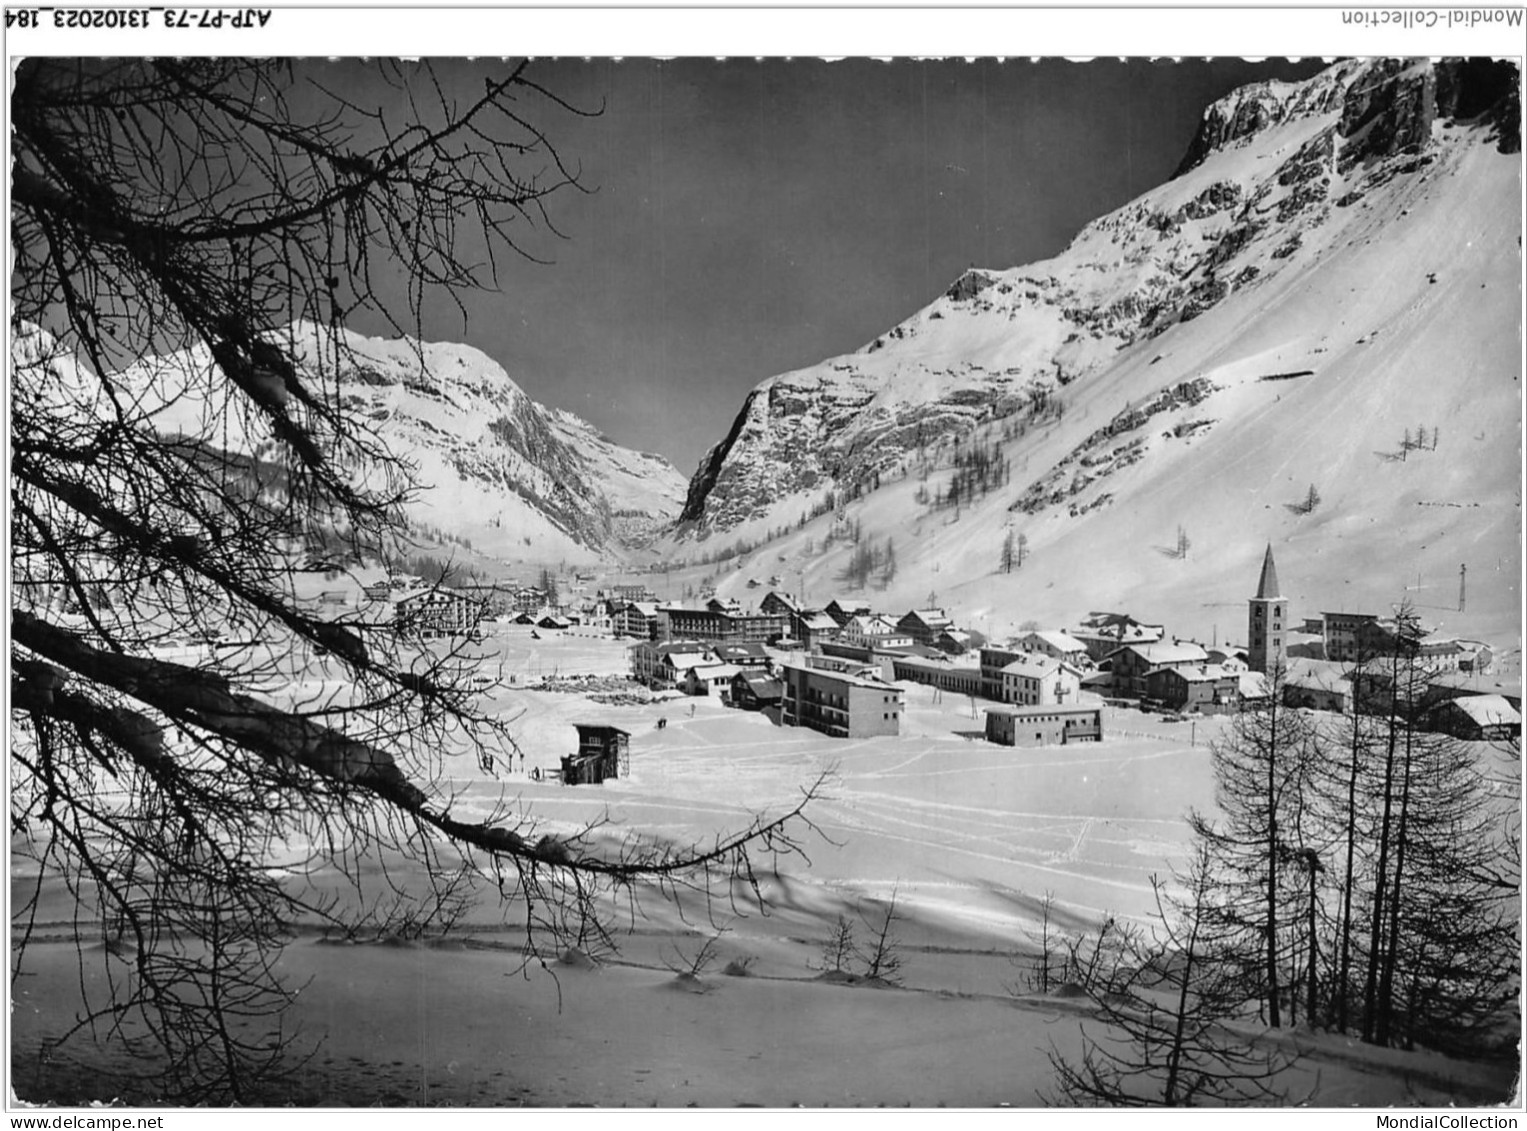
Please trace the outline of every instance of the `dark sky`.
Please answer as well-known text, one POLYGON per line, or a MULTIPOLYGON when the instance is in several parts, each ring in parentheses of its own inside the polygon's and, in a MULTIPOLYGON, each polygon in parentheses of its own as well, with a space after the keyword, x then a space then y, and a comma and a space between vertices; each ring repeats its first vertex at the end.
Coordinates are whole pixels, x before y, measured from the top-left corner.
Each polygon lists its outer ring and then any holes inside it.
MULTIPOLYGON (((713 61, 538 61, 530 74, 574 105, 604 111, 591 119, 540 106, 538 124, 594 192, 553 196, 549 210, 565 241, 543 233, 527 246, 553 265, 515 264, 503 277, 503 291, 472 302, 466 326, 455 313, 431 320, 426 337, 470 342, 500 362, 534 399, 573 410, 625 445, 668 455, 686 475, 728 428, 748 390, 768 376, 856 349, 932 300, 969 265, 1006 268, 1054 255, 1087 222, 1171 176, 1208 102, 1248 80, 1306 77, 1320 62, 1120 62, 713 61)), ((483 62, 449 61, 436 64, 443 79, 480 92, 483 62)))

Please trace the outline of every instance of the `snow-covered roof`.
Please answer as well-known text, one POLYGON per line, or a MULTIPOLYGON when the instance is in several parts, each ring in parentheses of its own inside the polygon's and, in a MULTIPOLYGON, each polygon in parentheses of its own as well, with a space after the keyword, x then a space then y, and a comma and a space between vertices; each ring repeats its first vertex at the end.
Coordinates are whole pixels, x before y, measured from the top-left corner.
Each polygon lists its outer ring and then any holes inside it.
POLYGON ((1186 667, 1170 669, 1188 682, 1212 682, 1232 678, 1235 674, 1218 665, 1206 665, 1198 667, 1186 667))
POLYGON ((1169 643, 1157 642, 1128 644, 1108 654, 1111 656, 1130 650, 1150 664, 1160 664, 1194 662, 1207 662, 1208 658, 1206 650, 1195 644, 1169 643))
POLYGON ((1270 697, 1272 691, 1270 682, 1264 672, 1244 671, 1238 673, 1239 694, 1245 699, 1261 699, 1270 697))
POLYGON ((988 714, 1010 715, 1019 717, 1040 715, 1093 713, 1100 710, 1099 706, 1091 704, 1056 704, 1046 705, 1042 704, 1016 705, 994 704, 985 708, 988 714))
POLYGON ((907 621, 915 619, 930 627, 940 627, 954 623, 952 619, 941 609, 915 609, 902 616, 901 621, 907 621))
POLYGON ((1023 654, 1001 669, 1004 674, 1018 675, 1030 678, 1041 678, 1063 669, 1079 675, 1077 669, 1056 658, 1038 654, 1023 654))
POLYGON ((1520 714, 1504 696, 1491 694, 1487 695, 1461 697, 1448 701, 1480 726, 1495 726, 1504 724, 1515 727, 1521 725, 1522 720, 1520 714))
POLYGON ((852 671, 844 671, 812 666, 805 663, 787 663, 782 666, 782 670, 801 672, 833 679, 857 686, 874 688, 887 691, 902 692, 900 688, 874 674, 874 669, 867 666, 859 669, 862 674, 856 674, 852 671))
POLYGON ((697 678, 706 680, 723 679, 731 680, 743 670, 735 664, 719 663, 699 663, 687 670, 697 678))
POLYGON ((1346 668, 1338 662, 1297 658, 1289 661, 1284 680, 1285 685, 1350 695, 1352 690, 1346 668))
POLYGON ((1040 630, 1027 633, 1021 640, 1038 639, 1058 651, 1067 652, 1086 652, 1086 645, 1067 632, 1060 630, 1040 630))

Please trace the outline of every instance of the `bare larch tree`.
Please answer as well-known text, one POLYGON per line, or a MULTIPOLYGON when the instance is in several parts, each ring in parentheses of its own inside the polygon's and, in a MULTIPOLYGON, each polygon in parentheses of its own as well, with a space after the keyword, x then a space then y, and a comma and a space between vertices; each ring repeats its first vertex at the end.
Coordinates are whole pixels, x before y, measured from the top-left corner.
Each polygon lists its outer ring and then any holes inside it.
POLYGON ((290 996, 272 965, 295 920, 343 923, 346 906, 420 925, 459 914, 463 883, 481 886, 523 915, 527 957, 562 930, 583 937, 610 895, 758 892, 753 857, 796 851, 813 788, 710 842, 681 844, 590 827, 573 837, 536 836, 527 814, 504 805, 485 819, 453 810, 452 760, 512 748, 513 734, 477 700, 459 649, 429 646, 308 602, 310 575, 381 559, 396 546, 412 471, 344 401, 338 377, 365 364, 344 328, 360 320, 418 341, 427 309, 460 309, 469 291, 498 287, 503 263, 529 252, 528 233, 555 233, 545 210, 551 197, 583 190, 540 123, 583 112, 542 86, 524 62, 485 63, 453 82, 429 64, 350 64, 354 89, 340 90, 345 72, 279 60, 28 59, 14 72, 12 152, 12 835, 37 877, 16 887, 14 970, 21 970, 50 876, 69 887, 80 935, 104 934, 109 990, 90 997, 77 1027, 146 1048, 164 1096, 188 1100, 249 1099, 290 1060, 279 1017, 290 996), (377 856, 409 860, 429 882, 359 899, 299 882, 304 857, 322 860, 358 889, 377 856), (329 664, 327 691, 303 693, 311 663, 329 664), (195 662, 177 662, 171 642, 201 650, 195 662))

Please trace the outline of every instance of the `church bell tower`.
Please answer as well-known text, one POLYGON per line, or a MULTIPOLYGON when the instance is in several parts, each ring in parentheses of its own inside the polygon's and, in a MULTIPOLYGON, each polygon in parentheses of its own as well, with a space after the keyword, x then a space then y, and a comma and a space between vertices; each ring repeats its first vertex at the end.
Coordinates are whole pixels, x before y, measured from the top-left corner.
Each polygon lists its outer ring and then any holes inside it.
POLYGON ((1248 651, 1248 663, 1252 670, 1265 673, 1273 671, 1284 662, 1286 652, 1285 641, 1287 630, 1287 599, 1281 596, 1270 542, 1267 547, 1256 594, 1249 602, 1248 651))

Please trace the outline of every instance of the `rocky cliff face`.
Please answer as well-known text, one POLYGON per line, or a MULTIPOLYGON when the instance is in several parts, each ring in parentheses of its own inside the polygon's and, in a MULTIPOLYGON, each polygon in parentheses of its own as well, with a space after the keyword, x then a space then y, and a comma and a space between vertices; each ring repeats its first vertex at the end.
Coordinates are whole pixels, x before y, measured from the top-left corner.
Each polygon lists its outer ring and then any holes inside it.
POLYGON ((1072 383, 1094 380, 1128 347, 1201 317, 1234 295, 1311 266, 1351 214, 1379 189, 1436 174, 1433 163, 1465 142, 1512 152, 1521 145, 1515 67, 1489 61, 1430 62, 1382 59, 1341 62, 1304 83, 1262 83, 1243 88, 1209 106, 1174 180, 1086 227, 1059 257, 1023 268, 969 271, 927 308, 853 354, 766 380, 750 393, 727 436, 711 449, 691 481, 681 516, 681 533, 778 528, 835 498, 925 461, 929 452, 998 419, 1019 427, 1064 407, 1072 383))

